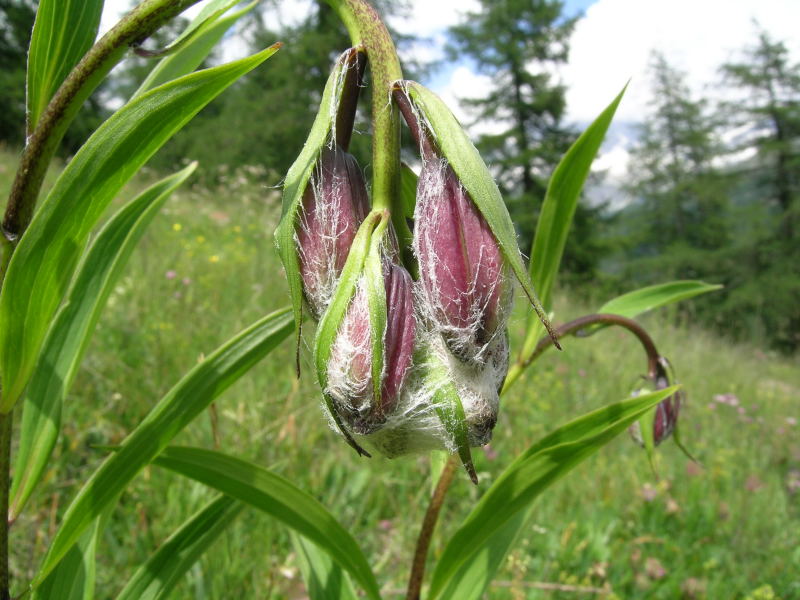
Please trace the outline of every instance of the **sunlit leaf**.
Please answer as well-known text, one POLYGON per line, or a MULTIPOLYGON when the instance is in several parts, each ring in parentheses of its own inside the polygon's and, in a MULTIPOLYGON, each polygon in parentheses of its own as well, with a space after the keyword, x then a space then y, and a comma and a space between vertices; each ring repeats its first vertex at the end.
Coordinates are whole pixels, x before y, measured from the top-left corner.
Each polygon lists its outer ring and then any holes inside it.
POLYGON ((44 341, 40 357, 25 394, 20 432, 19 446, 16 453, 9 511, 9 517, 13 522, 20 513, 43 472, 59 434, 62 404, 70 387, 106 301, 136 245, 151 221, 173 190, 183 183, 194 170, 196 165, 192 164, 180 172, 166 178, 148 188, 114 215, 95 238, 80 265, 65 302, 59 311, 44 341))
POLYGON ((258 0, 227 16, 222 15, 232 6, 237 4, 240 0, 227 0, 223 2, 216 2, 221 7, 206 14, 207 9, 215 7, 209 5, 188 25, 186 30, 176 42, 182 44, 179 48, 170 53, 159 61, 153 68, 133 95, 131 100, 156 87, 191 72, 201 64, 224 35, 239 19, 245 15, 257 4, 258 0), (181 42, 190 34, 192 38, 181 42))
POLYGON ((98 129, 66 167, 20 241, 10 262, 0 298, 0 374, 3 384, 2 412, 8 412, 19 398, 27 384, 52 317, 64 295, 89 234, 114 196, 135 172, 178 130, 204 106, 236 80, 272 55, 278 48, 273 46, 253 56, 221 66, 191 74, 152 90, 123 107, 98 129))
POLYGON ((230 340, 198 364, 165 395, 125 440, 117 452, 108 458, 92 475, 69 506, 34 582, 34 586, 39 584, 52 570, 98 514, 113 501, 116 497, 145 466, 163 450, 172 439, 223 392, 273 349, 293 331, 294 327, 289 308, 268 315, 230 340))
POLYGON ((33 29, 28 57, 27 90, 28 130, 32 131, 56 91, 69 73, 95 41, 103 8, 103 0, 40 0, 33 29))
MULTIPOLYGON (((546 310, 550 309, 551 296, 560 265, 564 249, 580 194, 593 162, 625 91, 624 87, 613 101, 579 137, 562 158, 551 176, 538 219, 534 240, 532 244, 529 268, 530 276, 540 295, 541 300, 546 310)), ((526 336, 521 355, 526 358, 532 353, 544 330, 536 316, 531 314, 528 320, 526 336)))
POLYGON ((700 281, 680 280, 646 287, 624 294, 607 302, 598 309, 598 313, 610 313, 632 318, 659 307, 691 298, 698 295, 721 289, 722 285, 710 284, 700 281))
POLYGON ((284 478, 258 465, 216 451, 199 448, 183 447, 169 447, 154 461, 156 465, 162 466, 207 485, 250 505, 274 517, 311 541, 326 552, 358 581, 372 599, 380 598, 378 586, 373 573, 363 553, 355 540, 317 500, 284 478))
MULTIPOLYGON (((429 597, 433 599, 441 594, 462 566, 487 544, 491 544, 492 537, 517 515, 526 509, 548 487, 624 430, 657 403, 675 392, 677 388, 672 387, 611 405, 588 414, 560 428, 533 445, 516 459, 498 478, 484 495, 449 541, 438 562, 432 578, 429 597)), ((508 530, 503 533, 508 538, 508 530)))

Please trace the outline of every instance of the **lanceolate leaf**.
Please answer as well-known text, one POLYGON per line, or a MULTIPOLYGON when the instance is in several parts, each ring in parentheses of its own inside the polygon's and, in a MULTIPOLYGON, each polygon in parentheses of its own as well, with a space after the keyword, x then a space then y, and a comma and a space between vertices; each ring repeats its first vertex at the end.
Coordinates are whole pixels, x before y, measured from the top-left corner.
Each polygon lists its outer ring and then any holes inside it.
POLYGON ((431 599, 438 597, 463 565, 491 541, 493 536, 518 514, 528 508, 532 501, 553 483, 612 439, 659 402, 675 392, 677 388, 673 387, 618 403, 588 414, 560 428, 529 448, 508 467, 485 494, 447 544, 434 572, 429 595, 431 599))
POLYGON ((96 568, 96 551, 99 540, 112 512, 109 507, 102 513, 83 534, 74 546, 70 550, 58 566, 32 594, 32 600, 50 600, 54 598, 61 600, 92 600, 94 595, 96 568))
POLYGON ((93 242, 82 262, 68 293, 66 301, 57 314, 44 342, 40 356, 25 395, 19 445, 15 458, 15 466, 8 517, 13 521, 20 513, 42 474, 56 441, 60 428, 62 405, 108 297, 136 245, 150 223, 172 191, 184 182, 197 166, 193 163, 182 171, 160 181, 144 191, 109 220, 93 242))
POLYGON ((33 585, 37 586, 58 563, 96 516, 115 499, 117 494, 154 458, 159 454, 174 437, 224 391, 274 348, 292 332, 294 325, 288 308, 268 315, 229 341, 196 366, 161 399, 140 424, 125 440, 117 452, 106 460, 91 476, 67 510, 33 585))
POLYGON ((91 46, 96 37, 103 8, 103 0, 40 0, 33 30, 28 58, 27 89, 28 131, 32 131, 53 95, 69 73, 91 46))
POLYGON ((332 560, 329 555, 322 551, 314 544, 298 534, 291 532, 292 543, 303 578, 305 582, 309 600, 357 600, 357 595, 348 576, 337 563, 332 560))
POLYGON ((135 98, 156 87, 193 71, 204 61, 214 47, 235 22, 250 11, 259 0, 255 0, 240 10, 223 17, 224 13, 232 6, 237 4, 240 0, 225 0, 225 2, 217 2, 221 7, 210 14, 206 14, 207 9, 214 6, 208 6, 188 25, 186 30, 175 43, 182 45, 159 61, 149 73, 131 99, 135 98), (186 39, 187 35, 191 35, 191 39, 186 39))
POLYGON ((621 315, 630 318, 668 304, 678 302, 699 295, 720 289, 724 286, 713 284, 709 284, 701 281, 681 280, 646 287, 624 294, 605 303, 597 312, 602 313, 608 313, 621 315))
POLYGON ((160 546, 156 552, 143 564, 137 570, 117 597, 117 600, 158 600, 168 598, 173 588, 206 550, 233 521, 245 506, 231 497, 223 495, 218 497, 194 515, 160 546))
POLYGON ((285 479, 255 464, 218 452, 199 448, 181 447, 169 447, 154 462, 159 465, 201 482, 271 515, 313 542, 327 553, 356 579, 372 599, 380 599, 378 585, 366 559, 355 540, 317 500, 285 479))
MULTIPOLYGON (((531 251, 530 276, 540 294, 545 308, 549 310, 552 291, 558 272, 566 241, 583 185, 590 171, 591 165, 600 147, 620 101, 625 91, 624 87, 619 94, 573 144, 561 160, 551 176, 538 220, 531 251)), ((528 321, 526 338, 522 352, 523 358, 530 355, 542 334, 542 328, 532 314, 528 321)))
POLYGON ((67 166, 30 224, 10 262, 0 298, 0 374, 3 384, 2 412, 8 412, 21 395, 27 383, 53 315, 62 299, 89 234, 113 197, 131 176, 178 130, 204 106, 241 76, 275 53, 277 45, 250 57, 225 65, 191 74, 152 90, 123 107, 99 128, 67 166))

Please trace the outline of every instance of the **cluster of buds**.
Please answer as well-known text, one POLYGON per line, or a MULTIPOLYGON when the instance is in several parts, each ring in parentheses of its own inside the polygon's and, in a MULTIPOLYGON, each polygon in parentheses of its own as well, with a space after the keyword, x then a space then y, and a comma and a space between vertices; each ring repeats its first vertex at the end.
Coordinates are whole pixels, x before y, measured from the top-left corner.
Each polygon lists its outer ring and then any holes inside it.
POLYGON ((413 239, 397 235, 391 216, 392 207, 370 205, 364 178, 353 156, 347 153, 365 63, 363 51, 355 47, 341 55, 323 93, 322 106, 303 151, 287 175, 282 219, 275 236, 289 281, 297 324, 302 321, 303 306, 318 323, 314 341, 314 362, 327 413, 332 424, 360 454, 367 445, 390 457, 417 451, 442 448, 457 452, 475 481, 469 448, 488 443, 498 416, 499 393, 508 369, 507 320, 510 312, 515 277, 538 309, 517 244, 511 219, 488 169, 452 114, 434 94, 414 82, 397 81, 393 87, 392 102, 399 108, 419 148, 422 165, 413 200, 413 239))

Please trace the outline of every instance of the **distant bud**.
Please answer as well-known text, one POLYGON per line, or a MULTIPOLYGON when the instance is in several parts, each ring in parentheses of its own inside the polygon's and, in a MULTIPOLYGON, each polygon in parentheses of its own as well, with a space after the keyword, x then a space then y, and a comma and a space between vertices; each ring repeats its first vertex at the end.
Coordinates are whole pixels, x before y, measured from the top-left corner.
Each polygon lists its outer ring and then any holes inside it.
POLYGON ((383 332, 383 363, 380 367, 381 376, 380 397, 375 399, 373 380, 373 353, 370 326, 370 306, 366 282, 363 275, 337 333, 327 367, 327 392, 330 396, 338 416, 358 434, 368 434, 380 427, 396 406, 399 395, 412 363, 416 326, 413 304, 411 277, 403 267, 392 263, 388 259, 384 261, 384 278, 386 309, 386 326, 383 332))
MULTIPOLYGON (((663 400, 656 406, 652 415, 652 434, 653 444, 657 446, 671 435, 676 427, 681 406, 684 396, 683 392, 679 390, 674 394, 663 400)), ((669 362, 661 356, 655 378, 650 380, 652 391, 662 390, 676 383, 671 375, 669 362)), ((642 445, 646 445, 643 439, 642 430, 642 422, 638 422, 631 425, 630 432, 635 441, 642 445)), ((641 390, 637 390, 634 394, 638 395, 641 390)))
POLYGON ((302 199, 302 204, 296 230, 296 239, 304 293, 314 317, 318 319, 324 311, 331 299, 339 276, 345 263, 351 245, 359 226, 369 210, 369 203, 364 179, 355 157, 335 146, 323 150, 302 199))
POLYGON ((482 354, 488 343, 504 328, 512 300, 512 281, 499 246, 487 223, 445 160, 433 157, 424 161, 418 184, 415 214, 414 245, 420 268, 420 281, 425 304, 422 309, 443 337, 453 353, 463 360, 484 359, 482 354))

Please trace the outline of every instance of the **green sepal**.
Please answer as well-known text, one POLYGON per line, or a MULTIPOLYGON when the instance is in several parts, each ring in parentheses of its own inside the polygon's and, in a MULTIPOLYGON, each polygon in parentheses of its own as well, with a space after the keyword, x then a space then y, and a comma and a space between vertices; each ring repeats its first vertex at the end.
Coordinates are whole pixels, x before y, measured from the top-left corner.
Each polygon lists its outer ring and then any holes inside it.
POLYGON ((295 233, 302 204, 302 198, 321 153, 324 147, 332 142, 331 135, 342 98, 347 70, 357 62, 361 48, 351 48, 340 55, 329 77, 324 90, 319 110, 308 137, 302 150, 288 172, 284 184, 281 219, 275 233, 275 242, 286 274, 291 298, 294 320, 298 324, 296 332, 296 370, 299 377, 300 370, 299 354, 301 334, 303 291, 299 257, 295 242, 295 233))
POLYGON ((404 215, 406 219, 413 219, 414 215, 416 200, 416 193, 418 181, 418 177, 414 171, 405 163, 401 163, 400 180, 400 197, 404 215))
MULTIPOLYGON (((531 280, 520 253, 512 220, 495 181, 477 150, 453 114, 436 94, 416 82, 408 81, 401 84, 444 158, 448 161, 462 185, 489 226, 506 260, 517 278, 536 313, 547 329, 551 331, 550 325, 543 308, 537 297, 531 280)), ((552 333, 555 345, 560 348, 552 333)))
POLYGON ((382 379, 384 360, 383 350, 384 340, 384 333, 387 321, 387 302, 383 263, 383 247, 389 221, 388 217, 379 222, 372 235, 370 243, 370 249, 365 261, 364 269, 370 324, 370 337, 372 358, 371 363, 371 372, 373 392, 373 407, 381 408, 382 379))
MULTIPOLYGON (((347 441, 360 455, 370 455, 357 443, 338 417, 330 397, 327 393, 327 370, 333 346, 341 324, 356 290, 359 280, 364 273, 366 264, 371 253, 373 237, 380 238, 379 229, 385 230, 389 219, 389 212, 379 210, 369 213, 356 233, 331 302, 321 318, 317 329, 314 346, 314 360, 319 384, 327 407, 335 423, 347 441)), ((384 300, 384 324, 385 322, 385 298, 384 300)), ((381 285, 383 280, 381 274, 381 285)))

